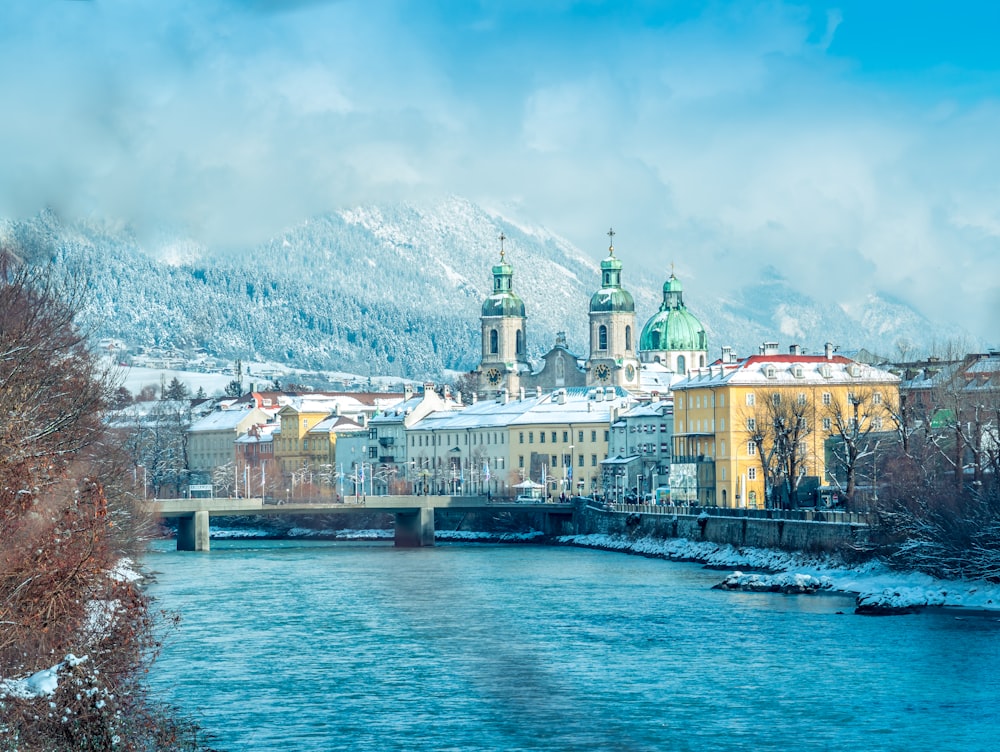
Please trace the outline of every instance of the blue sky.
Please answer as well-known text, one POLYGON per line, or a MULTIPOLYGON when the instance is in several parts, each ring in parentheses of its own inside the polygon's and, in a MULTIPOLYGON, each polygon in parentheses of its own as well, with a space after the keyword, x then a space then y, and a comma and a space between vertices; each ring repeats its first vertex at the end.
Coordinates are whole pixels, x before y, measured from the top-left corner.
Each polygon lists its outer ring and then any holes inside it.
POLYGON ((4 0, 0 9, 0 216, 23 217, 49 205, 66 214, 128 221, 141 230, 180 226, 203 243, 232 246, 257 242, 316 213, 363 203, 458 195, 567 237, 595 259, 604 255, 610 224, 622 259, 665 272, 673 262, 691 295, 722 294, 771 268, 834 303, 850 306, 875 289, 907 301, 938 321, 962 323, 993 346, 1000 340, 1000 2, 601 2, 356 0, 4 0))

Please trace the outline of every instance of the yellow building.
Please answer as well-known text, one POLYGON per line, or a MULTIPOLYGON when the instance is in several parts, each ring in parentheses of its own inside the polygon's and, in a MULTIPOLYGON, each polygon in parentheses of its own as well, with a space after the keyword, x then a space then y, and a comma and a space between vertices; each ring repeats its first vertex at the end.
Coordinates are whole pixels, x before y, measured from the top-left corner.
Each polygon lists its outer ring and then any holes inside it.
POLYGON ((580 388, 561 388, 550 394, 509 397, 504 390, 496 400, 480 401, 459 411, 433 413, 406 430, 407 454, 411 465, 407 471, 416 492, 471 494, 489 494, 495 497, 516 497, 519 493, 518 485, 528 481, 545 486, 545 492, 554 496, 593 493, 600 489, 602 462, 607 456, 610 423, 635 402, 624 389, 612 387, 580 388))
POLYGON ((734 358, 728 348, 723 348, 723 358, 674 385, 674 456, 671 471, 671 494, 675 503, 695 503, 712 506, 762 508, 769 505, 812 505, 803 498, 808 493, 815 494, 832 482, 834 469, 827 466, 830 445, 859 443, 871 433, 890 429, 888 406, 898 402, 898 378, 889 372, 835 355, 829 344, 824 355, 802 355, 795 345, 788 354, 779 354, 775 343, 766 343, 759 354, 741 359, 734 358))

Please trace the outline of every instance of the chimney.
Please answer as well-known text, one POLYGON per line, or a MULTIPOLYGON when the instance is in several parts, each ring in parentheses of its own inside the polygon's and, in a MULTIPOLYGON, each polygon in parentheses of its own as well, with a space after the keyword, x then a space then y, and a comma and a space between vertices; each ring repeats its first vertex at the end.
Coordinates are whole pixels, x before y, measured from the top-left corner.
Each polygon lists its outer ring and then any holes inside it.
POLYGON ((801 355, 801 348, 799 344, 794 344, 789 346, 789 353, 792 355, 801 355))
POLYGON ((778 342, 764 342, 760 349, 760 354, 765 356, 778 354, 778 342))
POLYGON ((730 364, 734 362, 733 360, 732 347, 730 346, 723 346, 721 349, 722 353, 721 360, 723 364, 730 364))
POLYGON ((562 388, 557 391, 557 396, 556 400, 557 404, 563 405, 566 403, 566 399, 567 393, 565 388, 562 388))
POLYGON ((413 388, 412 384, 406 383, 403 388, 404 401, 412 398, 413 394, 413 388))
POLYGON ((542 395, 542 389, 540 385, 536 387, 536 397, 540 398, 542 395))
POLYGON ((472 395, 472 403, 473 405, 477 404, 478 400, 478 396, 477 393, 473 392, 472 395))
POLYGON ((520 387, 519 390, 519 400, 524 402, 525 398, 525 391, 524 387, 520 387))
POLYGON ((831 360, 832 358, 834 347, 832 343, 828 342, 825 345, 825 356, 827 360, 831 360))
POLYGON ((506 387, 500 390, 497 400, 498 404, 508 404, 509 399, 508 390, 506 387))

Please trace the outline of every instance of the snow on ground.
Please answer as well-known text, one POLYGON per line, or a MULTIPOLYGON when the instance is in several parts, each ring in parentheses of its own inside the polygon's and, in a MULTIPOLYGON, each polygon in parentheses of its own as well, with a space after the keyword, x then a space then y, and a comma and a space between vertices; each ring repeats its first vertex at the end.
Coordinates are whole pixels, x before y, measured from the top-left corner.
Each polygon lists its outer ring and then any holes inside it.
POLYGON ((873 561, 854 567, 847 567, 827 557, 818 557, 766 549, 743 548, 684 539, 663 540, 650 538, 630 539, 622 536, 586 535, 560 537, 558 541, 565 544, 628 552, 671 559, 701 562, 708 566, 724 568, 747 568, 771 572, 777 581, 790 575, 816 578, 828 590, 857 596, 859 606, 880 607, 888 609, 903 609, 926 606, 947 606, 1000 612, 1000 585, 981 581, 940 580, 921 573, 904 573, 891 570, 881 562, 873 561))
POLYGON ((19 679, 0 679, 0 698, 8 696, 23 699, 28 699, 36 697, 52 696, 58 688, 59 672, 65 668, 79 665, 87 660, 86 656, 79 658, 72 654, 67 654, 63 660, 49 668, 37 672, 25 678, 19 679))

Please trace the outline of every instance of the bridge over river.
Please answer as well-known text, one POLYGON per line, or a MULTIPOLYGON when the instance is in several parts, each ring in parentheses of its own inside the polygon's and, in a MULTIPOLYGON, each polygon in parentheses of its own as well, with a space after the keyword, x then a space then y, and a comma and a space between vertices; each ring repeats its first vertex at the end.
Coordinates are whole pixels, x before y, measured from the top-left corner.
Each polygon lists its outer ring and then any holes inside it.
POLYGON ((556 529, 559 524, 572 518, 574 506, 569 503, 550 503, 496 502, 484 496, 370 496, 363 500, 356 497, 347 497, 340 503, 329 500, 292 500, 282 503, 265 502, 260 499, 219 498, 203 499, 166 499, 153 502, 154 514, 164 519, 178 518, 177 550, 210 551, 209 524, 210 516, 341 514, 360 511, 388 513, 394 515, 395 545, 402 547, 434 546, 434 510, 441 509, 459 511, 510 511, 543 513, 547 529, 556 529))

